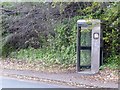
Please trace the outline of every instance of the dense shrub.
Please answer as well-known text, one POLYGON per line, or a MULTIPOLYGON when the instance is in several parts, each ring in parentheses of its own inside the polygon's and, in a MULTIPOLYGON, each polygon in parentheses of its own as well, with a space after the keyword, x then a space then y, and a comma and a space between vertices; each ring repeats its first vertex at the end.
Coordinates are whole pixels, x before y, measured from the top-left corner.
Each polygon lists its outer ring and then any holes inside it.
MULTIPOLYGON (((22 49, 16 53, 16 52, 11 53, 11 57, 20 58, 33 58, 33 60, 36 59, 41 59, 45 60, 46 63, 53 63, 69 65, 70 64, 75 64, 76 56, 76 25, 77 27, 76 23, 78 19, 100 19, 101 21, 101 25, 103 32, 103 37, 104 43, 103 47, 104 57, 104 62, 109 63, 119 64, 119 58, 118 58, 120 50, 120 42, 119 38, 120 34, 119 32, 120 28, 118 26, 120 23, 120 14, 119 9, 120 3, 118 2, 108 2, 100 3, 95 2, 91 3, 86 3, 87 7, 83 5, 85 7, 81 9, 77 7, 79 7, 79 5, 76 6, 76 3, 68 3, 65 9, 63 7, 63 13, 65 14, 65 17, 59 17, 59 19, 58 21, 54 23, 54 29, 55 35, 53 36, 49 34, 48 33, 47 38, 45 37, 40 36, 40 40, 43 44, 42 48, 40 49, 41 48, 34 50, 36 49, 27 48, 29 49, 22 49), (68 10, 71 9, 70 12, 68 12, 65 10, 68 10), (68 13, 66 16, 65 11, 68 13), (72 13, 74 14, 70 14, 70 16, 69 17, 69 13, 72 13), (33 56, 30 54, 34 53, 33 56), (76 10, 71 10, 74 9, 76 10)), ((50 23, 50 22, 47 21, 47 24, 44 25, 46 25, 50 23)), ((60 16, 64 16, 64 15, 60 15, 61 11, 59 14, 60 16)), ((49 27, 53 25, 51 23, 50 26, 49 27)), ((50 15, 48 14, 47 14, 48 16, 50 15)))

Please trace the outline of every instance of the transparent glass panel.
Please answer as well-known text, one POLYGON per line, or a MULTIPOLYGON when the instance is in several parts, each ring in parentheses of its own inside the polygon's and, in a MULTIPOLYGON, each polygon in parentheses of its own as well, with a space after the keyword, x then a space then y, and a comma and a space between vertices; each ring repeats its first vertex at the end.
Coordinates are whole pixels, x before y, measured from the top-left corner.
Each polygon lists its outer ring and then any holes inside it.
POLYGON ((82 31, 81 29, 81 46, 91 46, 91 31, 93 31, 89 29, 87 30, 88 29, 83 29, 82 31))
POLYGON ((91 65, 91 50, 81 50, 80 55, 81 58, 80 63, 81 66, 87 66, 91 65))

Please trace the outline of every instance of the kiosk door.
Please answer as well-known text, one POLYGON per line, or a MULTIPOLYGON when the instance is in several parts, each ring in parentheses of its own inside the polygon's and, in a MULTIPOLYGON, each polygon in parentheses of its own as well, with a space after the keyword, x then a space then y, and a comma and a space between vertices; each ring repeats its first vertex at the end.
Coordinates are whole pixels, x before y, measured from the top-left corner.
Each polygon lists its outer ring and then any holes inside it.
POLYGON ((79 71, 86 68, 89 69, 90 69, 91 65, 91 41, 92 37, 91 39, 92 35, 91 36, 92 32, 92 30, 88 27, 93 24, 91 23, 87 24, 86 22, 82 21, 81 20, 78 24, 78 28, 77 35, 78 33, 77 37, 78 35, 77 40, 77 71, 79 71))
POLYGON ((91 36, 92 30, 88 29, 80 29, 80 67, 81 69, 86 68, 90 68, 91 66, 91 36))

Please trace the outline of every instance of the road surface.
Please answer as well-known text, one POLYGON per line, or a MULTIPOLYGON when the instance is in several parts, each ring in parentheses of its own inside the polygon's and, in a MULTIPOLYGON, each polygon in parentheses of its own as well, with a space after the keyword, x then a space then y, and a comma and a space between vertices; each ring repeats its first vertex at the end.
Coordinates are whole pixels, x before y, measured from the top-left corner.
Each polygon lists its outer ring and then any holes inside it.
POLYGON ((58 85, 54 84, 50 84, 43 82, 45 83, 35 81, 31 81, 25 80, 16 79, 5 77, 0 77, 0 88, 71 88, 68 86, 58 85))

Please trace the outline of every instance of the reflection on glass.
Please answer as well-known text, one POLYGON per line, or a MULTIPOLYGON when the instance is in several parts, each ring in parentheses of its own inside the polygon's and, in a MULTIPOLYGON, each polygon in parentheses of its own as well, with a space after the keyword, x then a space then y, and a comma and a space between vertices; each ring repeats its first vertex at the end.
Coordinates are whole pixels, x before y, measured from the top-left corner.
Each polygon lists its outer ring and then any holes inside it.
POLYGON ((81 55, 81 59, 80 62, 81 60, 80 65, 84 66, 88 66, 91 65, 91 50, 81 50, 81 53, 80 57, 81 55))
POLYGON ((83 29, 85 30, 81 30, 81 46, 91 46, 91 30, 89 30, 83 29))

